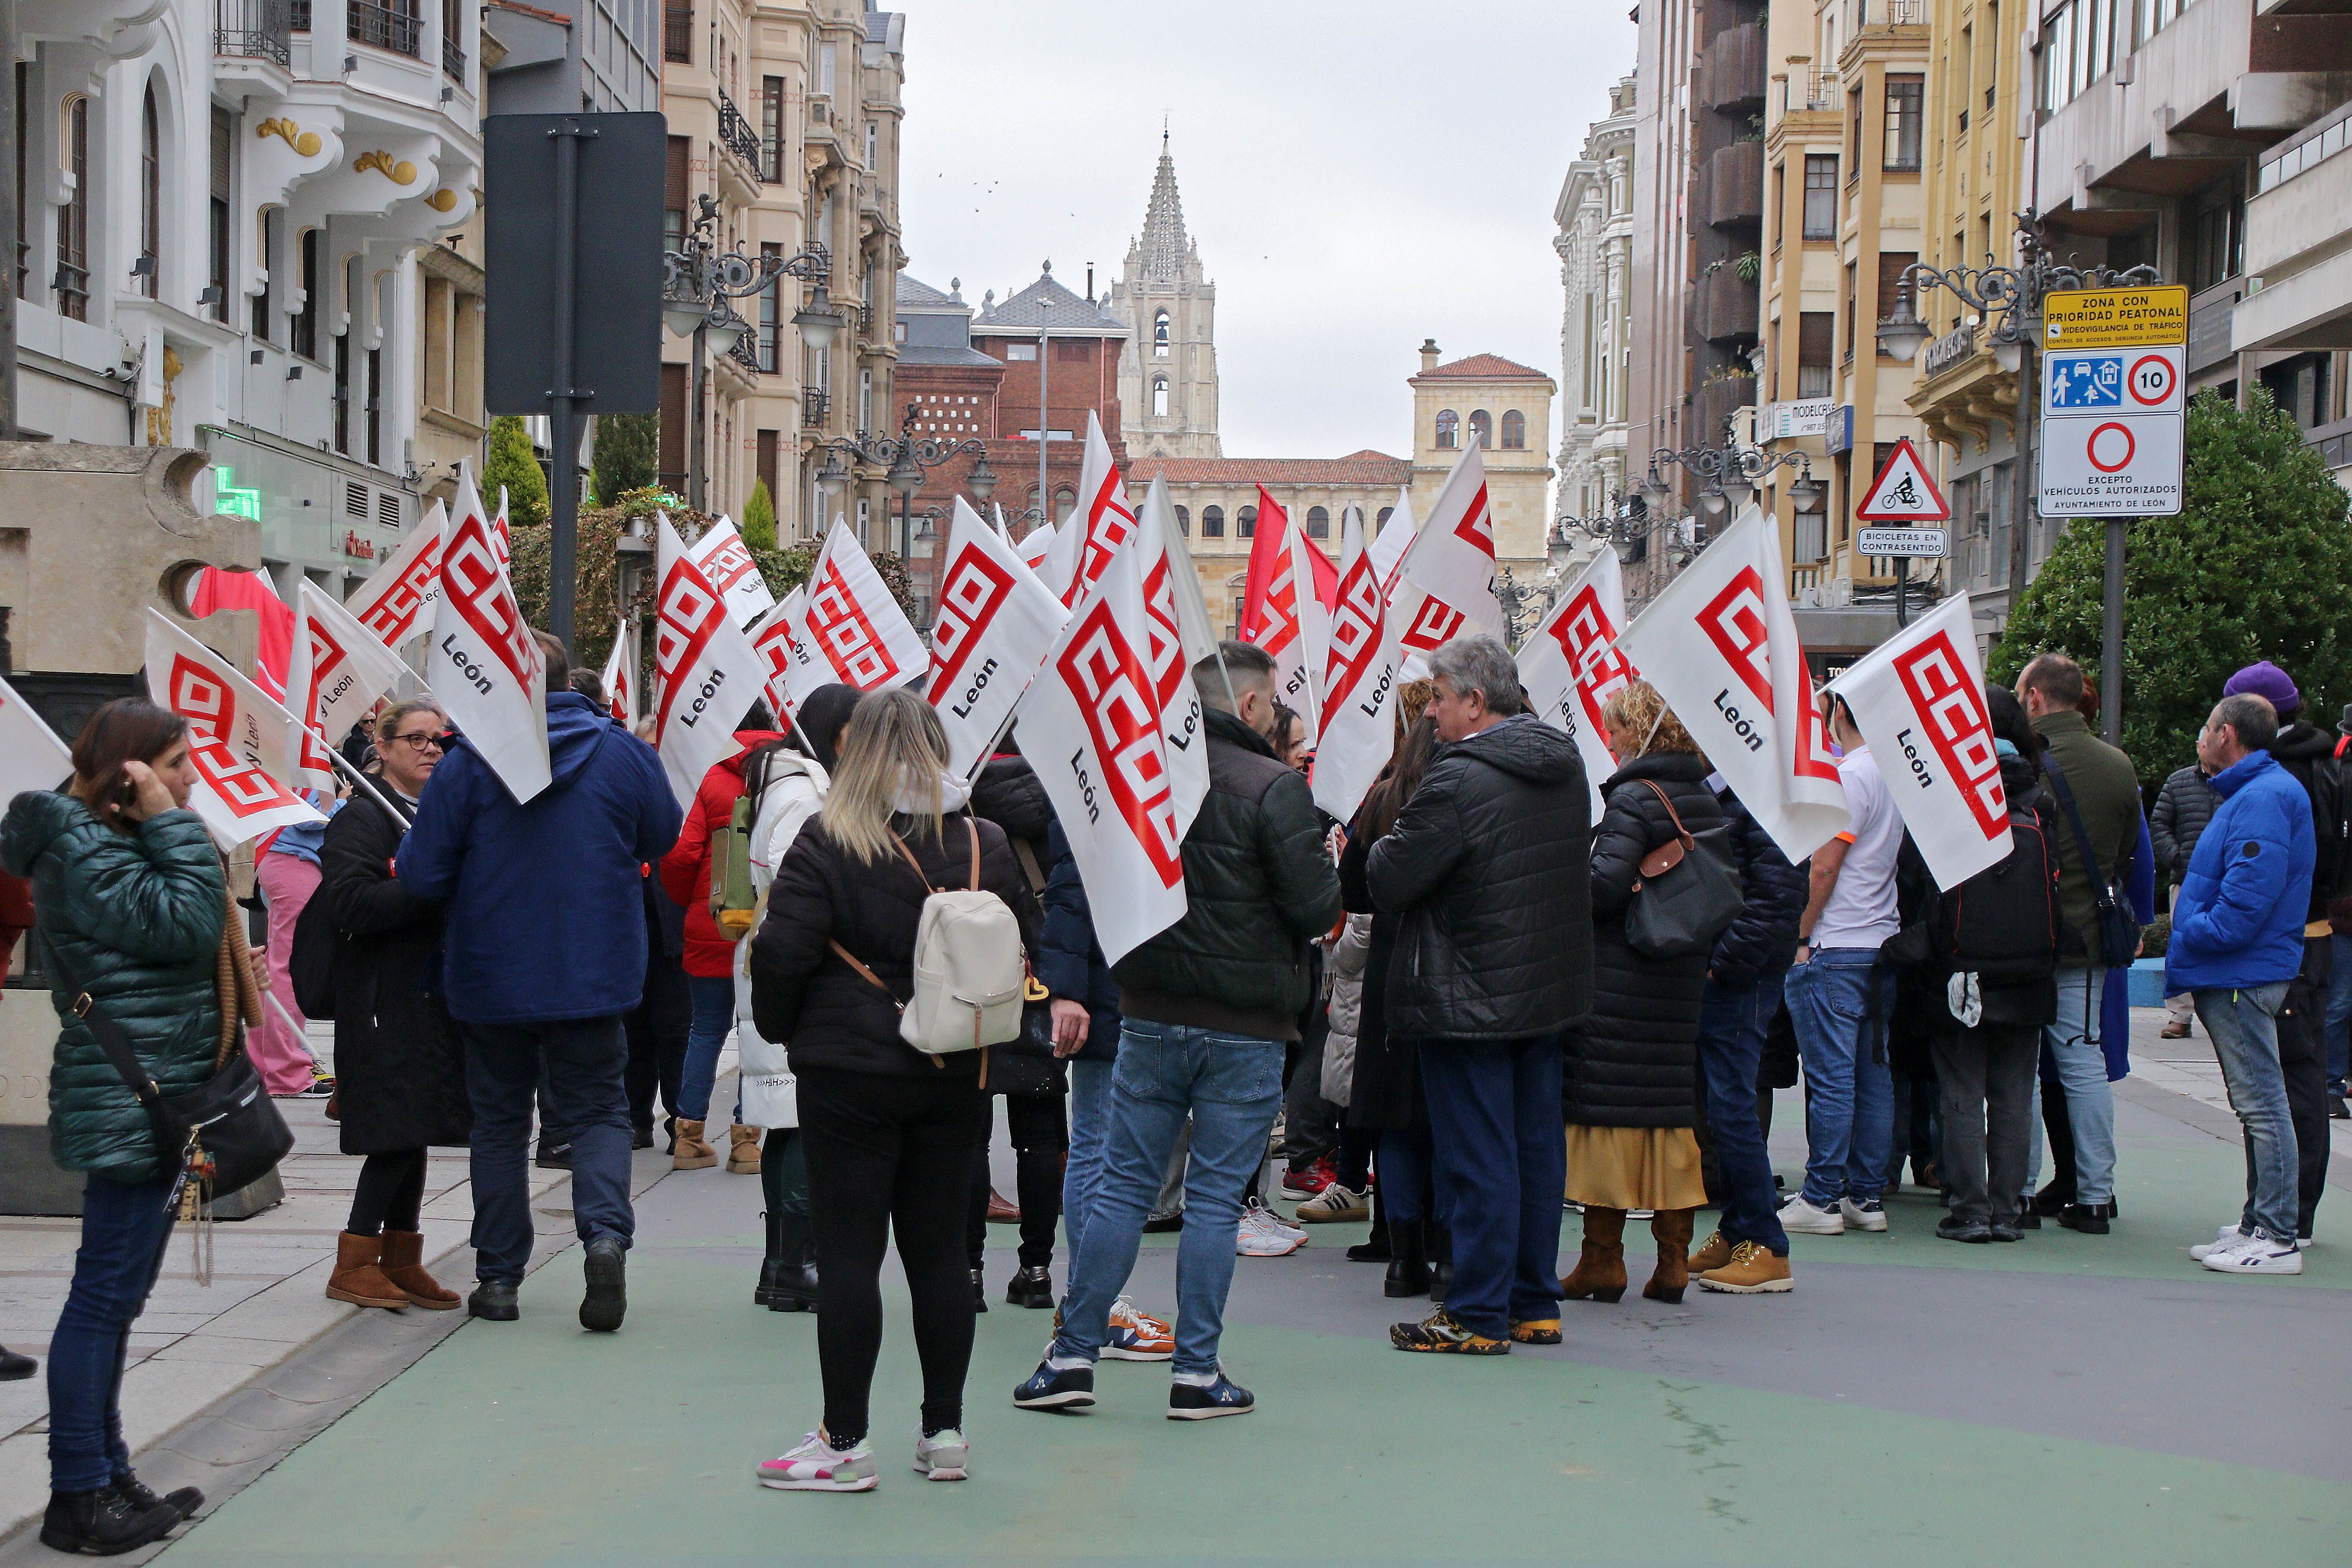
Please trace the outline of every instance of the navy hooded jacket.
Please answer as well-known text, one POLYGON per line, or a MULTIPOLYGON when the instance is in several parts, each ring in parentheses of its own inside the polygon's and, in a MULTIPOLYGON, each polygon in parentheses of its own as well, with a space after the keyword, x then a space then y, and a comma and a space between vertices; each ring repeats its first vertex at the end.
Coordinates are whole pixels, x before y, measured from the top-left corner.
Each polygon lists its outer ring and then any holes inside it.
POLYGON ((551 777, 548 789, 520 805, 480 754, 460 739, 431 776, 395 864, 396 876, 418 896, 446 901, 445 984, 451 1012, 460 1021, 480 1025, 541 1023, 624 1015, 640 1001, 648 948, 644 865, 658 861, 676 841, 683 816, 655 751, 614 722, 606 710, 577 692, 557 690, 546 698, 551 777))
POLYGON ((2176 904, 2167 952, 2168 992, 2253 986, 2293 980, 2300 973, 2305 954, 2304 926, 2315 856, 2315 839, 2309 797, 2303 785, 2267 752, 2253 752, 2213 776, 2210 783, 2222 801, 2197 842, 2176 904))

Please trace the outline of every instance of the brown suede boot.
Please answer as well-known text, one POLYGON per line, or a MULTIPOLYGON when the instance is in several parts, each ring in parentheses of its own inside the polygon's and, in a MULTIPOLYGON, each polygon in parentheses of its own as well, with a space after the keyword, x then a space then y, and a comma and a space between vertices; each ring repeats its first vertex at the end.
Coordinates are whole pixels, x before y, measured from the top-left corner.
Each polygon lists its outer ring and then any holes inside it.
POLYGON ((730 1128, 730 1145, 726 1169, 731 1173, 760 1174, 761 1170, 761 1129, 736 1123, 730 1128))
POLYGON ((422 1233, 386 1230, 382 1237, 381 1268, 385 1279, 415 1305, 436 1310, 455 1310, 460 1303, 460 1296, 443 1288, 421 1264, 422 1233))
POLYGON ((1671 1304, 1682 1302, 1688 1279, 1689 1247, 1694 1229, 1695 1209, 1657 1210, 1652 1219, 1652 1232, 1656 1241, 1658 1259, 1654 1272, 1643 1291, 1645 1298, 1671 1304))
POLYGON ((1583 1238, 1580 1260, 1573 1272, 1559 1282, 1562 1299, 1615 1303, 1621 1300, 1628 1282, 1623 1259, 1622 1235, 1626 1215, 1623 1210, 1587 1206, 1583 1212, 1583 1238))
POLYGON ((681 1119, 676 1121, 673 1168, 679 1171, 709 1168, 718 1163, 717 1152, 703 1137, 705 1123, 702 1120, 681 1119))
POLYGON ((336 1263, 324 1290, 328 1298, 362 1307, 397 1310, 409 1304, 409 1298, 385 1277, 380 1266, 383 1238, 344 1232, 339 1235, 336 1263))

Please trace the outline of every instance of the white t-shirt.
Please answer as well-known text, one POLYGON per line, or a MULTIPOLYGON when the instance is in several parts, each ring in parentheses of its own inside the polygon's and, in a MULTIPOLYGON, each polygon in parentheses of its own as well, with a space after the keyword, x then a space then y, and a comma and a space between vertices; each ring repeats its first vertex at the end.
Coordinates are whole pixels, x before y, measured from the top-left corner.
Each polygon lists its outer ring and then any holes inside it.
POLYGON ((1812 948, 1876 948, 1900 931, 1895 880, 1904 826, 1882 774, 1867 747, 1858 747, 1847 752, 1838 764, 1850 817, 1849 828, 1836 837, 1849 846, 1836 880, 1810 941, 1812 948))

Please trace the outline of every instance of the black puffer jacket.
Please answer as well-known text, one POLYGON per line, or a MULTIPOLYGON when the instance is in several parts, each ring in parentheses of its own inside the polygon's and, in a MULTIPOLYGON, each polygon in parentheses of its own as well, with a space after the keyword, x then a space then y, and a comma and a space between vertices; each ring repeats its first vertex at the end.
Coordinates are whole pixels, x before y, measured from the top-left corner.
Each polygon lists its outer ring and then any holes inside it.
MULTIPOLYGON (((911 994, 913 956, 922 905, 930 889, 961 889, 970 888, 969 814, 960 810, 946 816, 943 846, 901 815, 892 824, 922 868, 923 882, 893 846, 873 865, 853 861, 816 818, 804 827, 782 862, 749 958, 755 1027, 764 1039, 786 1041, 793 1069, 831 1068, 887 1076, 927 1076, 941 1070, 976 1078, 981 1053, 962 1052, 933 1058, 903 1043, 897 1005, 911 994), (836 940, 890 987, 887 996, 830 950, 836 940)), ((1001 829, 980 820, 981 887, 1002 897, 1015 914, 1025 946, 1034 952, 1040 926, 1039 908, 1001 829)))
POLYGON ((362 793, 331 820, 320 848, 321 880, 316 897, 327 900, 335 928, 348 940, 337 943, 332 969, 340 1151, 351 1156, 469 1142, 472 1121, 463 1050, 437 983, 444 923, 439 903, 415 896, 390 869, 407 822, 395 822, 382 805, 362 793))
POLYGON ((2352 889, 2352 770, 2334 756, 2340 737, 2298 720, 2283 726, 2269 750, 2275 760, 2302 784, 2313 805, 2315 836, 2315 866, 2307 912, 2308 921, 2326 921, 2331 902, 2352 889))
POLYGON ((1593 1001, 1590 1019, 1569 1040, 1562 1090, 1567 1121, 1601 1127, 1675 1128, 1695 1125, 1696 1091, 1696 1038, 1707 955, 1658 961, 1637 954, 1626 942, 1624 924, 1644 856, 1674 837, 1673 820, 1649 783, 1663 788, 1687 831, 1696 834, 1722 824, 1723 809, 1705 782, 1708 764, 1696 752, 1664 752, 1640 757, 1623 766, 1603 785, 1604 810, 1592 844, 1591 896, 1593 912, 1593 1001))
POLYGON ((2182 880, 2197 843, 2221 802, 2202 769, 2194 764, 2177 770, 2167 778, 2148 819, 2151 842, 2160 879, 2176 885, 2182 880))
POLYGON ((1298 1017, 1312 994, 1309 942, 1330 930, 1340 914, 1339 889, 1306 778, 1276 760, 1265 741, 1234 716, 1212 709, 1205 713, 1210 787, 1183 843, 1181 850, 1188 909, 1183 919, 1124 955, 1113 967, 1125 1017, 1287 1041, 1298 1038, 1298 1017))
POLYGON ((1396 952, 1386 983, 1386 1028, 1391 1035, 1421 1040, 1521 1038, 1552 1034, 1581 1022, 1591 1003, 1591 910, 1589 893, 1590 789, 1579 752, 1567 734, 1523 713, 1441 749, 1389 835, 1369 850, 1368 889, 1379 912, 1400 917, 1396 952))
POLYGON ((1735 866, 1740 874, 1745 902, 1741 911, 1717 942, 1707 971, 1708 978, 1723 987, 1746 987, 1774 969, 1785 970, 1792 962, 1799 923, 1810 894, 1808 866, 1791 866, 1774 839, 1727 788, 1717 796, 1729 826, 1735 866))
POLYGON ((1042 871, 1047 857, 1047 836, 1055 820, 1050 800, 1028 760, 1015 752, 991 757, 972 782, 970 805, 974 815, 1003 828, 1008 836, 1026 841, 1042 871))

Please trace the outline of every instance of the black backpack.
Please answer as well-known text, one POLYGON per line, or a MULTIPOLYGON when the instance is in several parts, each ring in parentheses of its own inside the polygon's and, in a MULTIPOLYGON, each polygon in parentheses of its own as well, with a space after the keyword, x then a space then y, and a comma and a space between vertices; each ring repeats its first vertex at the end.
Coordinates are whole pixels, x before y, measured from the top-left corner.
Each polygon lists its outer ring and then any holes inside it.
POLYGON ((1939 896, 1930 920, 1929 941, 1934 962, 1953 973, 1977 972, 1984 984, 2013 986, 2048 980, 2057 970, 2062 923, 2059 900, 2059 861, 2040 814, 2029 806, 2021 812, 2013 807, 2009 821, 2013 844, 2007 858, 1939 896))

